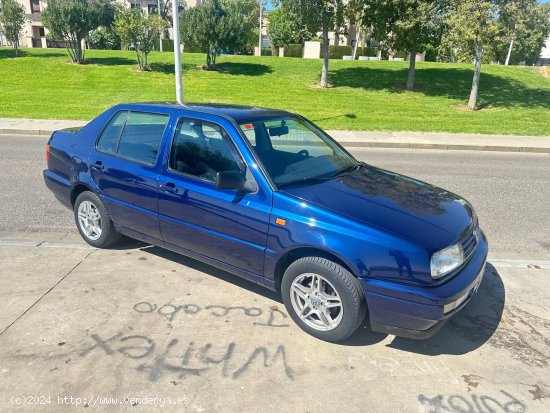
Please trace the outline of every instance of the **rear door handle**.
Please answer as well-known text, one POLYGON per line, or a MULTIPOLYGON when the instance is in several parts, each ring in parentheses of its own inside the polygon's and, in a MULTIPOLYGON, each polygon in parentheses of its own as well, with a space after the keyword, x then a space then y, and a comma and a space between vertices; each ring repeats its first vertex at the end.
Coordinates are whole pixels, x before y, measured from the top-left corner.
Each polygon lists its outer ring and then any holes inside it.
POLYGON ((104 170, 104 166, 101 161, 100 162, 99 160, 94 163, 91 164, 91 168, 96 170, 98 171, 102 171, 104 170))
POLYGON ((174 194, 178 192, 178 190, 175 185, 175 184, 171 182, 166 182, 168 183, 160 184, 159 183, 159 188, 164 191, 170 193, 174 194))

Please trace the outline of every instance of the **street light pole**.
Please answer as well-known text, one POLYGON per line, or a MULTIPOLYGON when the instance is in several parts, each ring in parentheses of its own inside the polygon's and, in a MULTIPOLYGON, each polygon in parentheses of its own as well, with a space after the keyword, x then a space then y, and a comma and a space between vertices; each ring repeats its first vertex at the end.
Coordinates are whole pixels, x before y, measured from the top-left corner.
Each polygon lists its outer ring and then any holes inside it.
POLYGON ((262 50, 262 26, 263 22, 262 13, 263 6, 262 1, 264 0, 259 0, 260 11, 259 18, 259 37, 258 52, 258 56, 261 56, 262 50))
MULTIPOLYGON (((163 44, 162 39, 163 41, 163 34, 161 30, 159 38, 159 48, 160 52, 163 52, 163 44)), ((160 10, 161 4, 161 0, 158 0, 158 15, 161 16, 161 8, 160 10)))
POLYGON ((174 48, 175 71, 176 89, 176 100, 179 105, 184 105, 183 100, 183 88, 181 64, 180 36, 179 29, 179 23, 178 0, 172 0, 173 26, 174 48))

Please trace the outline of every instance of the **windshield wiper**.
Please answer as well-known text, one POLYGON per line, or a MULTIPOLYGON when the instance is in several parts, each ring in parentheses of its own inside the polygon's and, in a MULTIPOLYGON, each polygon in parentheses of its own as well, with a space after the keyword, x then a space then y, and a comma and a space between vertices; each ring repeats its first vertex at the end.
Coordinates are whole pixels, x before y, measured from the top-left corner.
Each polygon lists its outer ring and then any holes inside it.
POLYGON ((363 165, 362 163, 358 163, 358 164, 348 166, 343 168, 334 174, 333 177, 335 177, 343 175, 348 173, 353 172, 360 169, 363 165))

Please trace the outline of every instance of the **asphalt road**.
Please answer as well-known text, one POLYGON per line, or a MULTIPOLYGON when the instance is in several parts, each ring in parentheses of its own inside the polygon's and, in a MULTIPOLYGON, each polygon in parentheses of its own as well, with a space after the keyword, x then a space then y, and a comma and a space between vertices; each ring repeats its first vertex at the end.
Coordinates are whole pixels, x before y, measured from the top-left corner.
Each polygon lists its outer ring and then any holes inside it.
MULTIPOLYGON (((417 178, 455 192, 469 200, 476 208, 481 224, 489 239, 492 252, 527 253, 550 253, 550 154, 518 154, 494 152, 376 149, 353 149, 352 153, 360 159, 372 164, 417 178)), ((20 137, 0 136, 0 231, 39 231, 76 232, 71 212, 60 205, 44 186, 41 173, 45 166, 44 154, 46 137, 20 137)))

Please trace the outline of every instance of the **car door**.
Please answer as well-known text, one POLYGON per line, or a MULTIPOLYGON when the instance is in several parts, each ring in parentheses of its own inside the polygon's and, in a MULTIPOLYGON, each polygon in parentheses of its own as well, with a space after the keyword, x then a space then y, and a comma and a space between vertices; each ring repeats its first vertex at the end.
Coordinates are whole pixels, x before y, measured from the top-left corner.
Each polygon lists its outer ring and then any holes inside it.
MULTIPOLYGON (((234 190, 220 190, 215 187, 216 172, 228 170, 246 170, 243 159, 226 130, 221 125, 201 119, 181 118, 177 124, 170 149, 167 153, 159 181, 159 220, 162 236, 166 243, 218 260, 249 273, 263 275, 264 254, 266 245, 269 219, 271 208, 271 194, 260 188, 254 193, 245 193, 234 190)), ((254 180, 249 170, 246 178, 254 180)))
POLYGON ((161 239, 157 216, 158 212, 157 191, 160 163, 158 159, 162 140, 170 117, 165 114, 131 111, 120 111, 113 116, 99 138, 89 158, 91 178, 99 189, 102 198, 116 225, 141 234, 138 238, 150 238, 161 239))

